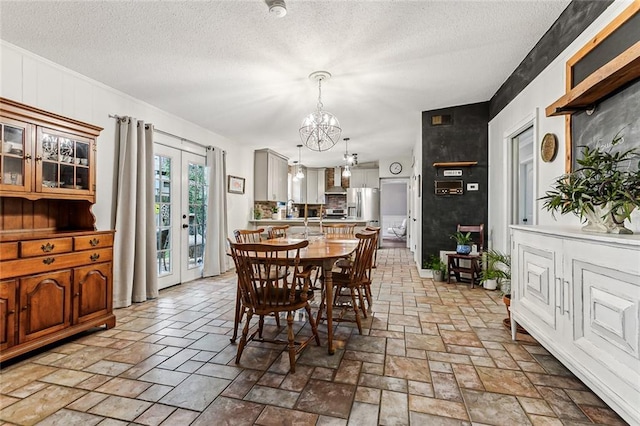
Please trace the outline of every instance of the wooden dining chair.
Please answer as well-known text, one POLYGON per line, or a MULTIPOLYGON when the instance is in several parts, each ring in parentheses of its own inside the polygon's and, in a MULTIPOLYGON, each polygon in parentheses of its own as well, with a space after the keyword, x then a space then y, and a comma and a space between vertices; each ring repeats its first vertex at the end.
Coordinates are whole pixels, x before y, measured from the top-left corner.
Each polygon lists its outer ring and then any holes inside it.
POLYGON ((277 226, 272 226, 268 228, 268 237, 269 239, 286 237, 289 229, 289 225, 281 225, 277 226))
POLYGON ((334 234, 353 235, 355 231, 355 224, 351 223, 331 223, 329 224, 323 224, 321 231, 325 234, 334 234))
MULTIPOLYGON (((236 243, 258 243, 263 240, 264 228, 259 228, 257 229, 237 229, 233 231, 236 243)), ((231 343, 235 343, 237 338, 239 325, 242 320, 243 313, 241 310, 240 291, 238 287, 237 291, 235 307, 234 322, 233 334, 230 339, 231 343)), ((280 326, 279 317, 276 317, 277 325, 280 326)))
POLYGON ((262 235, 264 234, 265 228, 259 228, 254 230, 250 229, 237 229, 233 231, 235 239, 237 243, 260 243, 263 239, 262 235))
POLYGON ((275 343, 287 343, 291 372, 295 373, 296 356, 305 348, 310 341, 315 339, 317 345, 321 346, 315 319, 311 313, 309 301, 313 300, 314 294, 310 287, 310 268, 302 268, 300 264, 300 249, 308 246, 309 242, 305 240, 300 242, 286 245, 244 244, 230 243, 231 252, 236 268, 241 299, 241 311, 247 317, 237 349, 236 364, 240 363, 244 348, 251 340, 275 343), (287 312, 287 341, 275 339, 267 339, 263 338, 264 316, 272 314, 278 316, 280 312, 287 312), (293 328, 294 312, 304 308, 312 331, 312 335, 296 343, 293 328), (251 320, 255 314, 260 317, 257 330, 249 334, 251 320), (286 272, 282 278, 277 278, 278 274, 272 273, 284 268, 286 272))
MULTIPOLYGON (((364 303, 362 292, 365 291, 364 287, 368 272, 372 264, 373 252, 376 239, 376 232, 366 232, 357 233, 358 245, 356 249, 352 267, 345 273, 340 273, 336 272, 332 274, 334 290, 336 294, 340 295, 343 289, 348 290, 351 300, 351 304, 342 305, 342 311, 339 317, 333 318, 334 321, 339 322, 347 321, 356 323, 360 334, 362 334, 361 314, 366 318, 366 311, 363 309, 364 303), (353 309, 356 320, 351 320, 344 317, 349 308, 353 309)), ((325 298, 322 297, 318 313, 319 320, 322 319, 322 315, 325 308, 324 302, 325 298)))

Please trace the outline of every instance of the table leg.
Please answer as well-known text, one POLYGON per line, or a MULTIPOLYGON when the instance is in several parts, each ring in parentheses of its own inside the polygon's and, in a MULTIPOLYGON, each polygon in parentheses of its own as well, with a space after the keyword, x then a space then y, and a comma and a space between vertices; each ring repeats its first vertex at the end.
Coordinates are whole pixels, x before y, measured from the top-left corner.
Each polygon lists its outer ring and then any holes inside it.
POLYGON ((332 315, 333 305, 333 294, 332 271, 333 266, 335 262, 335 259, 325 259, 323 262, 323 271, 325 291, 325 297, 327 325, 328 347, 328 351, 329 355, 333 355, 335 351, 333 347, 333 319, 332 315))

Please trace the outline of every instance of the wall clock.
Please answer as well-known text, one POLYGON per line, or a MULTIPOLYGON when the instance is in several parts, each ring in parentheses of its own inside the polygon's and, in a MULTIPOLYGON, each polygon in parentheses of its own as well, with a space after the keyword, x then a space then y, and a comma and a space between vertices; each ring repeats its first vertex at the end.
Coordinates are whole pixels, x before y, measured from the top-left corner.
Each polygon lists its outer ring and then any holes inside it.
POLYGON ((541 157, 543 161, 547 162, 551 162, 555 158, 557 151, 557 140, 556 136, 552 133, 548 133, 543 136, 541 147, 541 157))
POLYGON ((396 175, 402 172, 402 165, 398 162, 392 162, 389 166, 389 170, 392 174, 396 175))

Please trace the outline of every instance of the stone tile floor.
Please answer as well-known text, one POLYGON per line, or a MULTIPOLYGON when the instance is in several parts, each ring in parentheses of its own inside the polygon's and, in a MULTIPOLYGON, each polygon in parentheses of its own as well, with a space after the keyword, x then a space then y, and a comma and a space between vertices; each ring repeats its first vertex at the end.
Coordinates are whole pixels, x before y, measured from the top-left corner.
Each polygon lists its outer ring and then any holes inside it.
MULTIPOLYGON (((626 424, 608 407, 531 337, 523 335, 514 343, 501 322, 507 313, 498 293, 462 284, 435 283, 420 277, 406 248, 380 249, 373 282, 374 304, 361 337, 352 323, 340 323, 335 330, 336 355, 326 355, 326 325, 320 325, 324 346, 309 345, 297 360, 296 374, 289 374, 288 358, 280 345, 252 343, 246 348, 240 365, 235 365, 236 346, 230 343, 235 293, 235 272, 211 279, 199 280, 162 291, 158 299, 116 311, 118 325, 110 330, 98 329, 19 360, 6 363, 0 373, 0 419, 5 424, 38 425, 241 425, 245 424, 278 425, 541 425, 626 424)), ((299 313, 296 322, 300 334, 311 332, 299 313)), ((268 332, 278 333, 274 320, 267 319, 268 332)))

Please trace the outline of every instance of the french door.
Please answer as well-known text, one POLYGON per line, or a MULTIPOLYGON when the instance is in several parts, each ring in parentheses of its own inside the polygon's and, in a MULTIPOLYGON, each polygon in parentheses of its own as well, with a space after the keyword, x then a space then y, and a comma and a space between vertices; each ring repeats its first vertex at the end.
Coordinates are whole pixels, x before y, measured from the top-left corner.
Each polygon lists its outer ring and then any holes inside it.
POLYGON ((201 277, 205 244, 206 216, 205 206, 206 204, 205 157, 183 151, 160 144, 154 144, 155 175, 155 198, 157 257, 157 268, 159 288, 164 288, 201 277))

